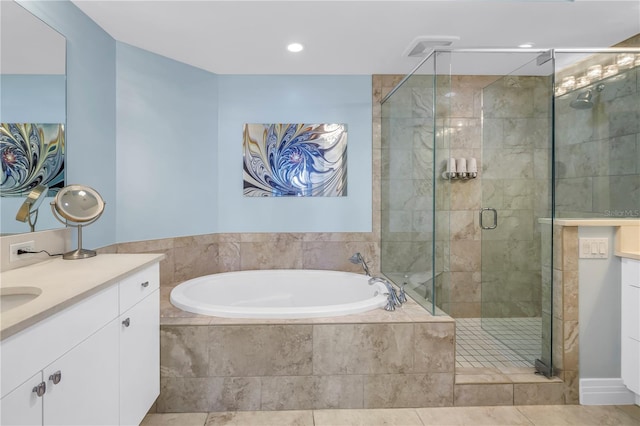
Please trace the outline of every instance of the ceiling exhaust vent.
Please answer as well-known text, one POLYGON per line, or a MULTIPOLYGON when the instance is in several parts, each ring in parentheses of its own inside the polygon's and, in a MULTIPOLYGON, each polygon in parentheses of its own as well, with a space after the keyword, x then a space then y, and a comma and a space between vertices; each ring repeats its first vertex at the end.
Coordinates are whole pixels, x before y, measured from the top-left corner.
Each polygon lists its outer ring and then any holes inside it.
POLYGON ((436 47, 447 47, 452 45, 456 41, 457 41, 461 38, 457 36, 419 36, 412 41, 404 52, 403 56, 414 57, 419 57, 424 56, 436 47))

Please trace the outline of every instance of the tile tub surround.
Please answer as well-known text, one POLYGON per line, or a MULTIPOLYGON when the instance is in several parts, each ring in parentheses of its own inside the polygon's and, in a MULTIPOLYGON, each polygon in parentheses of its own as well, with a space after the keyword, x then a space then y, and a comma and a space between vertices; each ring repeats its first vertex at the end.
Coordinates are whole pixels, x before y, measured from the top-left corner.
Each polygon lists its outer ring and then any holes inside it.
POLYGON ((180 311, 168 302, 170 287, 161 288, 161 393, 156 405, 156 412, 198 412, 381 408, 426 407, 464 405, 564 404, 564 384, 558 379, 549 379, 533 374, 533 368, 516 368, 484 369, 455 367, 455 321, 447 316, 432 316, 411 300, 393 313, 379 309, 365 313, 331 318, 287 320, 238 319, 209 317, 180 311))
POLYGON ((451 317, 434 317, 411 301, 393 313, 380 309, 361 314, 330 318, 287 320, 251 320, 208 317, 183 312, 171 307, 167 300, 168 289, 164 289, 161 324, 161 393, 157 403, 157 412, 189 412, 342 408, 392 408, 454 405, 455 323, 451 317))

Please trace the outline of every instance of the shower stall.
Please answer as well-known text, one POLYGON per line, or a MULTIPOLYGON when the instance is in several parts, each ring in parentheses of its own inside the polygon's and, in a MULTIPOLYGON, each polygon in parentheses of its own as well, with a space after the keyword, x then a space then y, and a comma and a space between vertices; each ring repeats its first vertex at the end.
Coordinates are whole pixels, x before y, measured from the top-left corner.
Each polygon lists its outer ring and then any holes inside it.
POLYGON ((533 367, 547 376, 553 375, 552 334, 554 317, 562 307, 554 297, 553 217, 573 217, 640 216, 640 76, 640 48, 595 50, 434 50, 423 62, 391 89, 381 102, 381 271, 398 285, 405 284, 408 293, 434 315, 449 315, 457 319, 457 367, 533 367))

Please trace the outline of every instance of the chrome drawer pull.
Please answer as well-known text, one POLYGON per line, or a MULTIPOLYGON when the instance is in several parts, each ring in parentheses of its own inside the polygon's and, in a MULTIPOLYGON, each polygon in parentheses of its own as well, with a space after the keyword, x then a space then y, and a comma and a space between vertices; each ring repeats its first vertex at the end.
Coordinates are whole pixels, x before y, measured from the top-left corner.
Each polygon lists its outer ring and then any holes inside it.
POLYGON ((148 287, 149 285, 149 281, 147 281, 142 283, 141 282, 141 286, 144 288, 148 287))
POLYGON ((125 327, 129 327, 130 325, 130 318, 126 318, 126 319, 122 321, 122 323, 125 327))
POLYGON ((61 371, 59 370, 53 374, 49 376, 49 380, 53 382, 54 384, 58 384, 61 380, 61 371))
POLYGON ((45 382, 42 382, 36 386, 32 389, 32 392, 37 393, 35 394, 39 397, 41 397, 45 394, 46 390, 46 386, 45 382))

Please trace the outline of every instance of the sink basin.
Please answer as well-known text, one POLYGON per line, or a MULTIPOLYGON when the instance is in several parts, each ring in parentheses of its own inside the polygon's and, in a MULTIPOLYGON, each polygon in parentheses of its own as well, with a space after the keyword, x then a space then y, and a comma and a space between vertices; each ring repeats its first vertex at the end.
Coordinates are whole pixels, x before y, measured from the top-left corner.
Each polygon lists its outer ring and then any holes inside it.
POLYGON ((42 292, 41 288, 28 286, 21 286, 17 287, 12 287, 0 288, 0 311, 5 312, 16 307, 20 306, 33 300, 39 296, 42 292))

